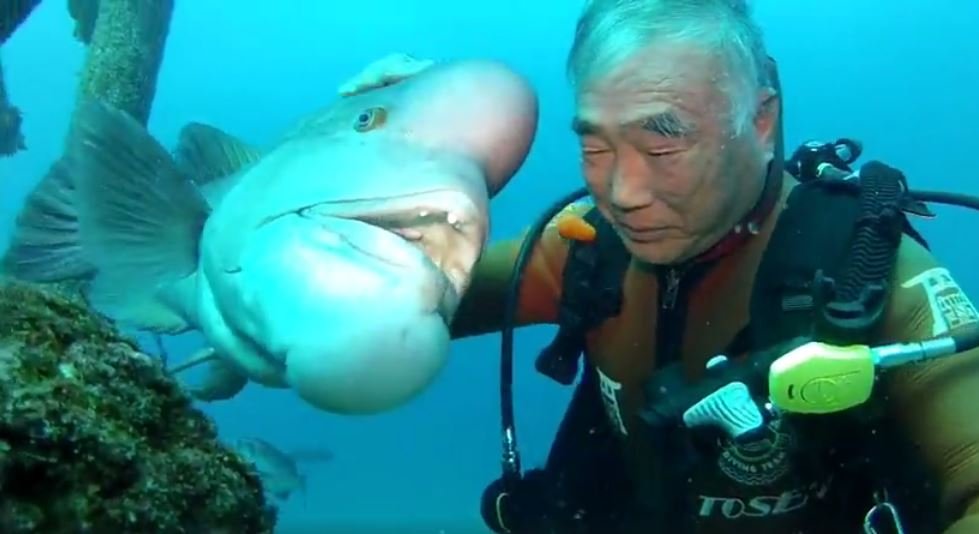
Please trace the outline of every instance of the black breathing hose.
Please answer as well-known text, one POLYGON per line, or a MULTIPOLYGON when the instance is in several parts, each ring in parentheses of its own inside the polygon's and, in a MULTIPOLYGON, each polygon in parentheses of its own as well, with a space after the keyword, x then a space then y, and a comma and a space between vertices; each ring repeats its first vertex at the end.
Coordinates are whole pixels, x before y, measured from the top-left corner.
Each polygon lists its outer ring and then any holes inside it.
POLYGON ((909 196, 918 201, 951 205, 968 208, 975 210, 979 210, 979 197, 964 194, 935 191, 917 191, 913 190, 908 192, 909 196))
MULTIPOLYGON (((979 197, 966 194, 926 190, 908 190, 906 193, 909 198, 922 202, 942 204, 963 207, 979 211, 979 197)), ((818 175, 825 178, 841 180, 847 180, 852 176, 850 172, 836 168, 830 165, 823 165, 818 170, 818 175)))
POLYGON ((550 221, 555 217, 568 205, 588 195, 587 188, 580 188, 558 200, 538 218, 528 231, 523 241, 508 284, 502 320, 501 337, 500 385, 503 450, 503 470, 505 478, 515 479, 520 477, 520 462, 518 450, 513 409, 513 364, 514 328, 516 320, 517 305, 527 264, 536 245, 550 221))
MULTIPOLYGON (((979 347, 979 328, 972 328, 962 334, 951 336, 955 344, 955 353, 962 353, 979 347)), ((979 201, 979 198, 974 200, 979 201)))

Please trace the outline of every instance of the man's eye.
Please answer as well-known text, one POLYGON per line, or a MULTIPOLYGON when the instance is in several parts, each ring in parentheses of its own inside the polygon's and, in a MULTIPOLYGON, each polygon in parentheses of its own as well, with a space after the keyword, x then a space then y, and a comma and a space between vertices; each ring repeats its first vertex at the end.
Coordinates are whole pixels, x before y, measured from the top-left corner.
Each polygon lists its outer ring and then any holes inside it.
POLYGON ((582 161, 589 165, 594 165, 606 159, 611 152, 611 150, 606 148, 582 148, 582 161))

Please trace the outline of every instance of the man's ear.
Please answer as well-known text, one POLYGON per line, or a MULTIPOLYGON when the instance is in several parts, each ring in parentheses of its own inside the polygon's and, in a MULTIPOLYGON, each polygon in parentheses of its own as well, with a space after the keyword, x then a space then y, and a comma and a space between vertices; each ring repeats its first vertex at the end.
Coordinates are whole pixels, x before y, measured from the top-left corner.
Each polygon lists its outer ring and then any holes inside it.
POLYGON ((759 94, 757 111, 753 121, 755 133, 758 142, 764 149, 766 154, 773 155, 777 134, 777 127, 781 110, 781 101, 779 96, 773 89, 767 88, 759 94))

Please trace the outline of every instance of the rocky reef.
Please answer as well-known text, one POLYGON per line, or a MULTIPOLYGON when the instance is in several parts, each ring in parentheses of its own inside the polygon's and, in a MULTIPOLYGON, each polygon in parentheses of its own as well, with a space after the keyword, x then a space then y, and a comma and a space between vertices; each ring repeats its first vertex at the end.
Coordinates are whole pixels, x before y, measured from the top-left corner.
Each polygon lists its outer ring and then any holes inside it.
POLYGON ((0 279, 0 532, 7 534, 26 532, 66 533, 107 532, 272 533, 276 512, 265 500, 260 480, 250 464, 218 441, 214 424, 192 405, 191 399, 163 369, 159 361, 140 352, 134 342, 121 335, 109 322, 94 313, 71 291, 0 279))

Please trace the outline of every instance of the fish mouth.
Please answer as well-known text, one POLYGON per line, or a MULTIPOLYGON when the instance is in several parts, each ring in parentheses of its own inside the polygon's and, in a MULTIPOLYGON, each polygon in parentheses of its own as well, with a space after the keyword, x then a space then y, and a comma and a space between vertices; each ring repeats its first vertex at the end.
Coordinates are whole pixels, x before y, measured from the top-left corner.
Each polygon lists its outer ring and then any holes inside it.
MULTIPOLYGON (((421 251, 435 274, 443 279, 438 282, 449 289, 439 306, 439 311, 448 322, 469 284, 473 268, 480 255, 487 236, 488 226, 485 208, 480 206, 467 193, 451 190, 437 190, 407 195, 317 203, 301 209, 297 213, 302 217, 310 219, 339 218, 358 221, 400 237, 403 241, 421 251)), ((349 239, 349 244, 364 253, 392 265, 405 266, 403 256, 398 254, 385 255, 382 250, 367 250, 349 239)))

